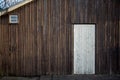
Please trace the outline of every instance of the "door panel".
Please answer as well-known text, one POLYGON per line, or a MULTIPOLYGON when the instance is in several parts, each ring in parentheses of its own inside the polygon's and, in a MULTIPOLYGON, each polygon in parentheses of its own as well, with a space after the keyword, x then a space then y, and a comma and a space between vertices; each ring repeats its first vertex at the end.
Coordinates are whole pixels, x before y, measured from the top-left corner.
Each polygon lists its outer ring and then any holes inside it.
POLYGON ((95 25, 74 25, 74 74, 94 74, 95 72, 95 25))

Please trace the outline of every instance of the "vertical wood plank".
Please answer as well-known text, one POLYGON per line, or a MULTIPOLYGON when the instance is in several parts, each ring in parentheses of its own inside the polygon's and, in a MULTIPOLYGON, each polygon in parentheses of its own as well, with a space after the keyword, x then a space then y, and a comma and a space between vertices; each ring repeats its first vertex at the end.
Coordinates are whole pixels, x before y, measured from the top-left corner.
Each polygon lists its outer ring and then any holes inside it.
POLYGON ((95 53, 96 59, 96 73, 101 74, 113 74, 117 73, 120 65, 120 58, 117 56, 120 54, 119 47, 120 43, 119 34, 119 10, 119 6, 117 1, 107 0, 109 1, 103 0, 34 0, 34 1, 24 6, 9 13, 10 14, 18 14, 20 20, 19 24, 14 25, 12 24, 8 24, 8 15, 3 15, 5 16, 0 17, 0 67, 5 75, 18 75, 22 76, 29 75, 52 74, 72 74, 73 68, 73 54, 74 54, 73 50, 74 46, 73 47, 74 37, 73 29, 72 25, 75 23, 96 23, 96 55, 95 53))

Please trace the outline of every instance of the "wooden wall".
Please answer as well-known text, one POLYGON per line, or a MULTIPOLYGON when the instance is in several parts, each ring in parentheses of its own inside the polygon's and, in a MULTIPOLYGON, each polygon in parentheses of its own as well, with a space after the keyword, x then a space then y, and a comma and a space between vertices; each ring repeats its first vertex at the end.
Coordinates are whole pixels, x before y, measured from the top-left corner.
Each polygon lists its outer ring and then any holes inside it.
POLYGON ((120 61, 119 54, 120 56, 119 47, 119 16, 119 1, 115 0, 61 0, 33 0, 35 1, 14 11, 8 14, 1 17, 0 18, 0 74, 9 75, 24 76, 28 76, 32 75, 32 76, 44 74, 72 74, 73 72, 73 48, 74 41, 73 36, 73 24, 76 23, 82 24, 83 23, 95 23, 96 25, 96 66, 96 74, 115 74, 120 73, 120 61), (17 14, 19 17, 19 24, 11 25, 13 24, 8 24, 8 18, 9 14, 17 14))
POLYGON ((119 9, 119 74, 120 72, 120 5, 118 3, 119 7, 118 5, 119 9))

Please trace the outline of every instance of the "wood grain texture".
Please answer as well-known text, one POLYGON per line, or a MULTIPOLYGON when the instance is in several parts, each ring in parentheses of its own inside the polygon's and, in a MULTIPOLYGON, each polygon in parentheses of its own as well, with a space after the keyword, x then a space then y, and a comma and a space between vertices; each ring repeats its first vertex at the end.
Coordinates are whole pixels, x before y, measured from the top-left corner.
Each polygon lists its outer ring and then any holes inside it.
MULTIPOLYGON (((120 5, 118 4, 119 17, 119 74, 120 72, 120 5)), ((120 3, 120 2, 119 1, 119 3, 120 3)))
POLYGON ((74 46, 74 40, 74 31, 73 24, 76 23, 82 24, 83 23, 95 23, 96 25, 96 54, 95 52, 96 60, 96 64, 95 68, 96 74, 113 74, 120 73, 120 56, 119 45, 119 11, 118 2, 111 0, 34 0, 34 1, 24 6, 5 15, 0 17, 0 69, 4 74, 5 75, 28 76, 42 75, 51 74, 57 74, 55 75, 63 74, 61 75, 68 74, 72 74, 73 72, 73 60, 74 50, 73 52, 74 46), (14 24, 8 24, 8 20, 9 14, 18 14, 20 23, 18 24, 12 25, 14 24))

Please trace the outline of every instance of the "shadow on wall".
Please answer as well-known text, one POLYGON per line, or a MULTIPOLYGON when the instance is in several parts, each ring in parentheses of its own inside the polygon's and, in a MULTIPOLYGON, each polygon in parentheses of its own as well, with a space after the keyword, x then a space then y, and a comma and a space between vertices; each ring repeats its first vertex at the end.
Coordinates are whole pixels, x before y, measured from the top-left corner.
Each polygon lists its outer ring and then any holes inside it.
POLYGON ((118 53, 118 65, 119 63, 118 68, 119 69, 118 74, 120 74, 120 44, 119 42, 119 46, 118 50, 119 48, 118 53))
POLYGON ((119 64, 120 66, 119 62, 120 64, 119 59, 120 59, 119 55, 120 57, 119 50, 120 49, 119 46, 117 46, 112 49, 110 49, 111 53, 111 57, 112 61, 111 59, 112 64, 111 62, 112 66, 116 66, 112 68, 114 71, 115 73, 117 70, 117 73, 120 73, 119 69, 120 70, 119 64))
POLYGON ((6 15, 4 15, 0 16, 0 27, 4 25, 7 25, 9 22, 9 17, 7 13, 6 15))
POLYGON ((112 2, 116 4, 120 4, 120 0, 111 0, 112 2))
POLYGON ((2 63, 2 52, 0 50, 0 77, 4 75, 3 71, 1 67, 2 63))

